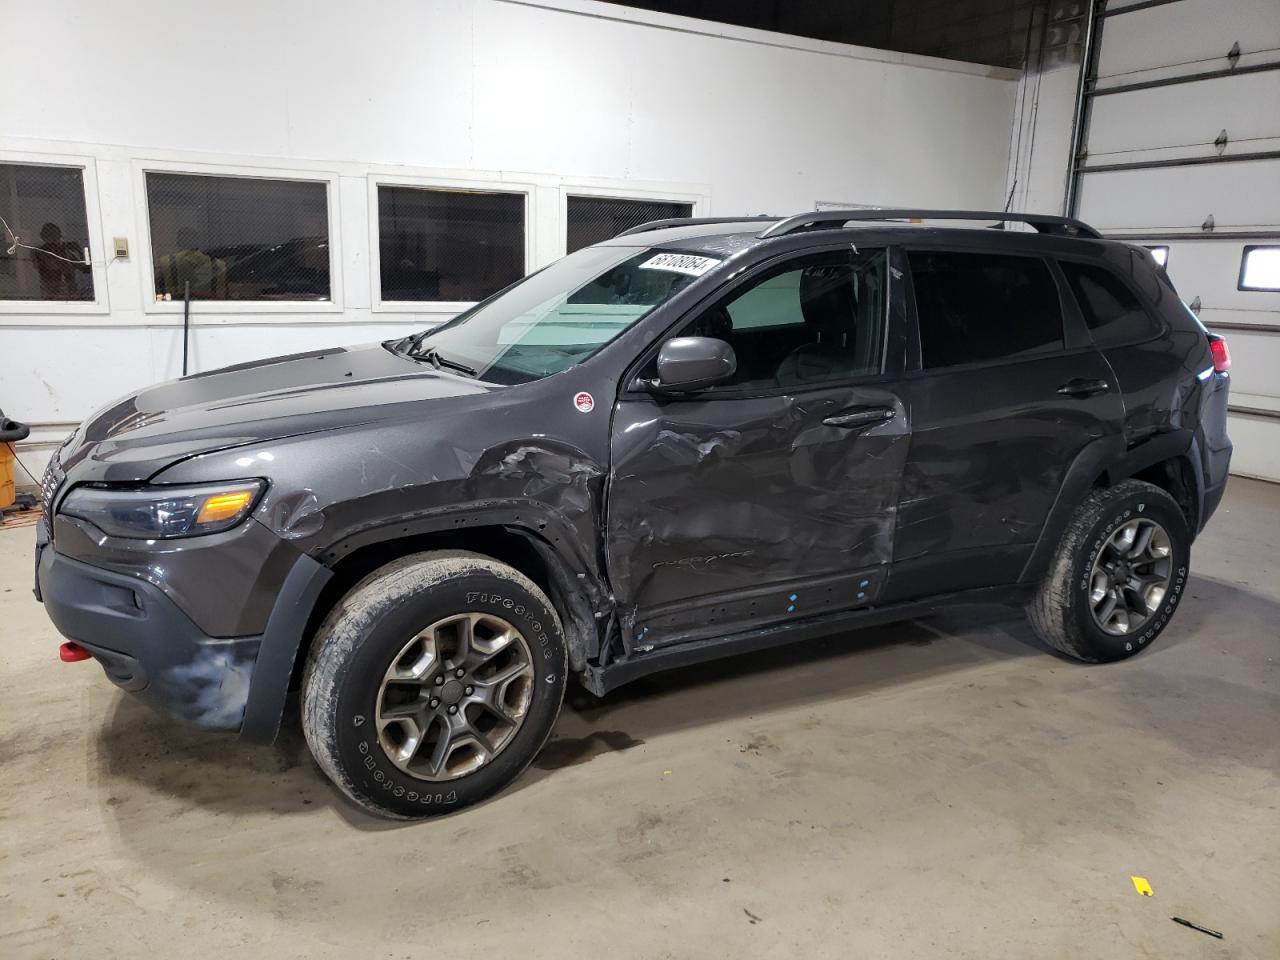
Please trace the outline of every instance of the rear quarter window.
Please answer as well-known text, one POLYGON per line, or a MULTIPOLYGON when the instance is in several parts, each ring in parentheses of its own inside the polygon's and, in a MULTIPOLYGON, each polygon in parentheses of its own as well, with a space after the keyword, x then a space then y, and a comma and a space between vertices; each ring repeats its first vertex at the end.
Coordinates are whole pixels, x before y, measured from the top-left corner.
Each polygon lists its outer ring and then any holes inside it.
POLYGON ((1036 355, 1062 349, 1064 342, 1061 304, 1057 286, 1046 263, 1039 258, 997 254, 926 251, 913 251, 908 254, 915 293, 923 366, 928 369, 1036 355))
POLYGON ((1140 341, 1152 338, 1160 332, 1160 325, 1147 311, 1133 292, 1124 282, 1107 268, 1089 264, 1059 262, 1061 268, 1095 342, 1105 344, 1140 341))

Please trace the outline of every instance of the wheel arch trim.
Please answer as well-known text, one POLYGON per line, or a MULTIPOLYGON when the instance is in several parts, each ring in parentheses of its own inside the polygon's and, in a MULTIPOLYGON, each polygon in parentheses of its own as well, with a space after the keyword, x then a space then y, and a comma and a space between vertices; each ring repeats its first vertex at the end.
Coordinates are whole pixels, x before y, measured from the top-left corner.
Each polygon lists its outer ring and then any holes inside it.
POLYGON ((524 539, 547 570, 552 604, 561 616, 572 669, 579 670, 598 653, 601 623, 606 623, 613 601, 596 572, 582 555, 573 526, 538 503, 529 501, 479 504, 407 518, 392 518, 375 526, 370 526, 298 559, 285 580, 269 618, 253 677, 240 738, 248 742, 270 743, 278 734, 290 683, 318 602, 342 560, 362 549, 405 540, 407 553, 417 548, 409 545, 424 535, 455 534, 458 548, 470 549, 465 542, 468 534, 499 530, 524 539))
POLYGON ((1128 450, 1121 435, 1111 435, 1094 440, 1078 453, 1068 469, 1034 547, 1018 579, 1021 584, 1038 580, 1048 571, 1053 555, 1077 505, 1100 481, 1106 486, 1112 486, 1158 464, 1173 460, 1186 460, 1194 488, 1191 492, 1197 517, 1202 516, 1203 481, 1194 461, 1199 452, 1191 429, 1180 429, 1157 435, 1128 450))
POLYGON ((269 743, 274 741, 279 731, 295 661, 312 611, 324 587, 333 576, 333 571, 308 556, 298 557, 285 579, 267 622, 253 671, 240 734, 242 740, 253 743, 269 743))

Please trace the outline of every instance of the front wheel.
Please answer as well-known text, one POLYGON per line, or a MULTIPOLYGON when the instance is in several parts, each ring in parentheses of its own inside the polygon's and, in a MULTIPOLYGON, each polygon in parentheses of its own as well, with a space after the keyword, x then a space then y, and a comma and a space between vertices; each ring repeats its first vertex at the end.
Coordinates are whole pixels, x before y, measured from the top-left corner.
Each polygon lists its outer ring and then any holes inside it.
POLYGON ((1186 519, 1176 502, 1164 490, 1142 481, 1128 480, 1106 489, 1093 491, 1077 508, 1062 538, 1057 553, 1027 612, 1037 636, 1062 653, 1087 662, 1115 661, 1132 655, 1148 646, 1166 628, 1185 590, 1189 566, 1190 534, 1186 519))
POLYGON ((302 723, 311 752, 323 770, 348 797, 377 815, 411 820, 441 814, 482 800, 513 781, 537 755, 550 733, 560 710, 567 680, 567 652, 559 620, 546 595, 522 573, 487 557, 459 552, 434 552, 405 557, 378 569, 355 586, 325 619, 309 652, 302 688, 302 723))

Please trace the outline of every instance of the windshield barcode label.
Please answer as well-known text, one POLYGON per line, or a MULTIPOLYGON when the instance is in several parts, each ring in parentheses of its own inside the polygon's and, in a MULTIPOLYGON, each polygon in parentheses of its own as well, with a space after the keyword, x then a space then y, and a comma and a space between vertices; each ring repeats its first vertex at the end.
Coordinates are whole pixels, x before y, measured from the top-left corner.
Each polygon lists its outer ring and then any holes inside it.
POLYGON ((663 270, 696 276, 700 276, 718 264, 720 260, 713 258, 683 254, 669 253, 663 253, 654 256, 640 265, 641 269, 663 270))

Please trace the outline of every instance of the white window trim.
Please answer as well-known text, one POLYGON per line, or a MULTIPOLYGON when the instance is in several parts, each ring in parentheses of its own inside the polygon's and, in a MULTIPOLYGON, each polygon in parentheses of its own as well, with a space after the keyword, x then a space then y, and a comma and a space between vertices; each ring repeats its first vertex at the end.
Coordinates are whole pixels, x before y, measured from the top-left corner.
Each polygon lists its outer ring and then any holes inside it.
POLYGON ((140 239, 141 289, 143 312, 149 315, 181 314, 184 308, 181 299, 156 302, 154 281, 155 269, 150 233, 150 220, 145 175, 150 172, 315 182, 325 182, 330 270, 330 299, 325 301, 307 300, 288 301, 264 300, 192 300, 192 312, 204 315, 217 314, 319 314, 343 312, 343 293, 339 174, 335 171, 292 168, 258 167, 246 164, 228 164, 136 159, 133 164, 136 221, 140 239))
POLYGON ((610 180, 563 181, 559 187, 559 206, 557 218, 557 256, 564 256, 567 252, 567 230, 568 200, 570 196, 607 198, 646 201, 692 203, 691 217, 709 216, 711 196, 709 188, 686 184, 643 184, 610 180))
POLYGON ((80 155, 67 155, 0 150, 0 163, 21 164, 37 166, 66 167, 81 169, 87 229, 89 235, 94 299, 90 301, 0 300, 0 314, 21 314, 34 316, 87 315, 106 315, 110 313, 107 280, 107 268, 113 260, 107 255, 111 248, 108 238, 103 235, 95 157, 80 155))
POLYGON ((409 313, 436 316, 443 321, 473 306, 476 301, 387 301, 382 299, 381 289, 378 190, 380 185, 464 192, 509 193, 524 196, 524 260, 522 276, 527 276, 536 264, 534 240, 537 226, 536 184, 525 181, 516 181, 497 178, 459 178, 431 175, 395 175, 374 172, 367 175, 371 313, 409 313))

